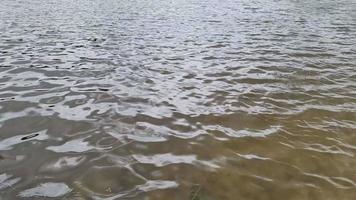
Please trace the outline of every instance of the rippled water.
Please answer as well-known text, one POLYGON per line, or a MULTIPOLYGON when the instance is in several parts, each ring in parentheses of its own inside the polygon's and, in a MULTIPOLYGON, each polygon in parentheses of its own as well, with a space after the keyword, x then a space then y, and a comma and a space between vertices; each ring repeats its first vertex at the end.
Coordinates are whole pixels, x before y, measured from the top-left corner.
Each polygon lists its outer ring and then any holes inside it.
POLYGON ((40 198, 83 199, 222 200, 331 199, 356 199, 356 2, 352 0, 226 0, 166 0, 0 0, 0 199, 36 199, 40 198))

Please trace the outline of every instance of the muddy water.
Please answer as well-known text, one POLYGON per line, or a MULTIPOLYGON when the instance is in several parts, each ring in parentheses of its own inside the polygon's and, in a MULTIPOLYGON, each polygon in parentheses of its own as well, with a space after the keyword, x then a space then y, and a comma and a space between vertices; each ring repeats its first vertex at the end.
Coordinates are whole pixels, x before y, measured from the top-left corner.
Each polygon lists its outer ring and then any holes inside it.
POLYGON ((226 0, 166 0, 1 0, 0 8, 0 199, 82 199, 223 200, 243 200, 356 199, 356 3, 352 0, 311 0, 307 1, 289 0, 226 0))

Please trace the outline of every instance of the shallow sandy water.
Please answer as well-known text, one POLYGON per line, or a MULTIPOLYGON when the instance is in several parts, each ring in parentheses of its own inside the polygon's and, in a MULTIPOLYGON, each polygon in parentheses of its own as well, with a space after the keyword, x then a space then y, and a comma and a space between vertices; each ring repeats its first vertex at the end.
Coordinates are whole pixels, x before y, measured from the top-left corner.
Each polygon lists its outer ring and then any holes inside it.
POLYGON ((0 8, 0 199, 37 199, 41 198, 76 199, 138 199, 242 200, 356 199, 356 194, 356 21, 356 3, 351 0, 332 1, 250 0, 225 1, 171 0, 166 1, 150 0, 1 0, 0 8))

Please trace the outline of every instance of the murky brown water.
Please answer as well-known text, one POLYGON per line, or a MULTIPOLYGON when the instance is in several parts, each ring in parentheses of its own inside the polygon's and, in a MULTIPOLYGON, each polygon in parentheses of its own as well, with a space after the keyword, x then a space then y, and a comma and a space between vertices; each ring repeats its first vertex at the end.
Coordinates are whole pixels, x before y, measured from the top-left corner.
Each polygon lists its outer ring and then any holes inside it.
POLYGON ((0 199, 37 199, 42 198, 77 199, 228 200, 290 200, 311 199, 330 200, 356 199, 356 2, 352 0, 299 0, 206 0, 6 0, 0 1, 0 199))

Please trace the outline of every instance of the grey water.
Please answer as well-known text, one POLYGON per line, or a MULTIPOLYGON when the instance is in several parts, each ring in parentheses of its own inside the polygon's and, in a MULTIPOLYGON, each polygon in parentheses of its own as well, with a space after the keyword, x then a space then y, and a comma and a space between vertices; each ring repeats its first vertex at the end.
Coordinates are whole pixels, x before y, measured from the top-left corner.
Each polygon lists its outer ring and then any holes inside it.
POLYGON ((225 0, 4 0, 0 4, 0 199, 74 199, 217 200, 301 200, 348 200, 356 198, 356 3, 352 0, 225 0))

